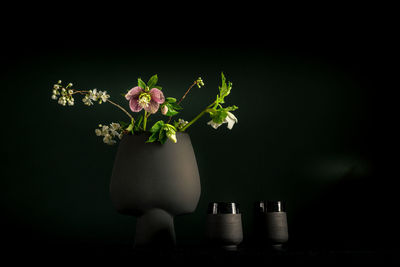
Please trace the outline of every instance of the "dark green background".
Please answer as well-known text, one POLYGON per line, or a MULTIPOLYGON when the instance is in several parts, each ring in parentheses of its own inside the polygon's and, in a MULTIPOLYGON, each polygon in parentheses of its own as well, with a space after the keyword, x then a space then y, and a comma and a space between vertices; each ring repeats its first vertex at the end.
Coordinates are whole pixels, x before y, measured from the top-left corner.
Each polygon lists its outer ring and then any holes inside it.
POLYGON ((292 245, 343 248, 363 248, 392 246, 398 233, 398 221, 393 213, 397 206, 394 174, 388 171, 393 161, 386 151, 393 143, 386 122, 390 120, 385 109, 389 106, 388 87, 383 86, 386 65, 381 62, 384 45, 377 46, 365 39, 347 38, 307 39, 298 38, 266 41, 252 45, 248 43, 229 45, 223 43, 190 45, 162 43, 144 46, 135 45, 135 40, 68 40, 64 42, 31 40, 26 45, 12 41, 5 51, 1 81, 3 150, 1 190, 2 227, 6 241, 17 244, 23 240, 29 244, 130 245, 134 239, 135 218, 120 215, 113 209, 109 196, 109 182, 117 146, 108 147, 93 133, 97 125, 126 119, 124 114, 107 103, 90 107, 84 106, 78 96, 74 107, 62 107, 50 98, 52 85, 60 79, 74 84, 75 88, 107 90, 114 101, 128 108, 128 104, 120 94, 136 85, 138 76, 145 80, 156 73, 166 96, 180 97, 196 77, 202 77, 206 86, 200 89, 194 88, 183 103, 182 117, 189 120, 215 99, 222 70, 234 87, 226 102, 240 107, 235 113, 240 122, 230 131, 224 126, 216 130, 207 125, 208 118, 204 117, 189 129, 201 176, 202 192, 198 208, 193 214, 176 217, 175 222, 178 244, 198 244, 202 241, 207 203, 211 201, 233 201, 241 204, 246 242, 250 239, 252 232, 253 203, 260 199, 286 200, 292 245))

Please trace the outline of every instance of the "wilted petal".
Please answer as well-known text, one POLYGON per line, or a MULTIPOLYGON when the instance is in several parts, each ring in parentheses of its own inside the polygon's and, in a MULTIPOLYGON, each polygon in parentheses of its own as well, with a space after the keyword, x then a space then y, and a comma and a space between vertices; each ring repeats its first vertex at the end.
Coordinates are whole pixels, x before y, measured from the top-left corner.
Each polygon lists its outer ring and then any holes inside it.
POLYGON ((137 86, 129 90, 127 94, 125 96, 126 99, 129 100, 132 98, 138 98, 140 93, 144 90, 141 87, 137 86))
POLYGON ((227 128, 229 129, 233 129, 231 128, 235 125, 234 124, 238 122, 237 118, 232 114, 233 113, 228 112, 228 114, 226 118, 225 119, 225 120, 228 124, 227 128))
POLYGON ((152 100, 159 104, 160 104, 164 103, 165 99, 164 95, 163 95, 162 91, 156 88, 152 88, 154 89, 151 89, 149 93, 150 93, 152 100))
POLYGON ((235 123, 235 121, 227 118, 227 124, 228 122, 227 128, 231 130, 233 127, 235 123))
POLYGON ((234 123, 238 123, 238 119, 235 117, 233 113, 229 112, 227 112, 227 117, 228 117, 232 120, 236 122, 234 123))
POLYGON ((159 104, 156 102, 152 100, 150 101, 148 106, 144 108, 147 112, 152 114, 156 113, 159 108, 159 104))
POLYGON ((141 111, 143 107, 140 104, 139 106, 138 99, 134 98, 132 98, 131 100, 130 98, 129 104, 130 108, 133 112, 137 112, 141 111))
POLYGON ((220 125, 221 127, 222 123, 220 124, 221 123, 216 123, 212 120, 210 121, 206 124, 210 125, 215 129, 217 129, 220 125))

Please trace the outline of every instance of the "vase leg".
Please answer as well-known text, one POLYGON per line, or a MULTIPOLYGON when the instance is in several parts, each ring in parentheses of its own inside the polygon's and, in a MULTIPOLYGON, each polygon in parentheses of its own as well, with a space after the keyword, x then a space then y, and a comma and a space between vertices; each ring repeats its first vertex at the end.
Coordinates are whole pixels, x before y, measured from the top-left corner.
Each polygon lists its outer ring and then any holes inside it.
POLYGON ((173 216, 164 210, 160 209, 151 209, 145 213, 141 216, 137 218, 136 230, 135 241, 135 248, 148 247, 161 247, 163 248, 174 247, 176 243, 175 232, 174 227, 173 216))

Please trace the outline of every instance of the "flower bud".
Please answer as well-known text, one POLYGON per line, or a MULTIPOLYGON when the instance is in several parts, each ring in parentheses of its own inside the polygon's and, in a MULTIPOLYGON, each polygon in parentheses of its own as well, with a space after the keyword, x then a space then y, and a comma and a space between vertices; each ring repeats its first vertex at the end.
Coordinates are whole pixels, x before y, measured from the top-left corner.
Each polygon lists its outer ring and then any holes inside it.
POLYGON ((168 130, 166 133, 167 136, 172 142, 177 143, 176 132, 173 130, 168 130))
POLYGON ((164 104, 161 108, 161 113, 164 115, 166 115, 168 111, 168 107, 165 105, 164 104))

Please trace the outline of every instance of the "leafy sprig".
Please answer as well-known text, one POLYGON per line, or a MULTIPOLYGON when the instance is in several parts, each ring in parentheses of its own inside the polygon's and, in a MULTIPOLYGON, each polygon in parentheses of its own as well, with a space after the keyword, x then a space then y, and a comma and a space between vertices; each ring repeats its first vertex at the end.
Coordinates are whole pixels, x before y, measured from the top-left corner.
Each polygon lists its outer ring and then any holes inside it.
POLYGON ((165 123, 161 120, 159 121, 158 121, 151 127, 150 132, 151 134, 146 143, 150 143, 153 142, 158 141, 162 144, 164 144, 168 138, 175 143, 177 142, 176 137, 176 133, 177 129, 173 125, 165 123))

